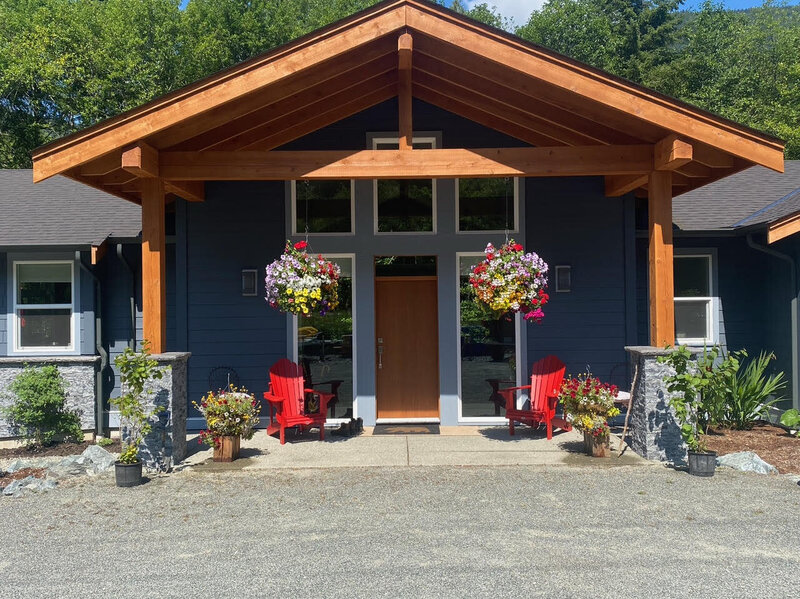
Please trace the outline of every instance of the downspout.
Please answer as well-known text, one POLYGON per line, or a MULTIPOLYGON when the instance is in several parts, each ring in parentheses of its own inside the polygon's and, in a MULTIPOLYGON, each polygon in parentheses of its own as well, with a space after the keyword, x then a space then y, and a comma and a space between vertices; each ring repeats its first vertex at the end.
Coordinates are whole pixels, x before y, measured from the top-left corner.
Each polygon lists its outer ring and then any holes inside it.
POLYGON ((768 247, 760 245, 753 241, 752 233, 748 233, 746 237, 748 246, 756 250, 788 262, 790 266, 790 285, 792 293, 791 306, 791 340, 792 362, 792 388, 793 404, 796 408, 800 402, 800 376, 798 360, 800 356, 800 337, 798 333, 798 293, 797 284, 796 263, 793 257, 768 247))
POLYGON ((135 274, 130 265, 124 257, 122 244, 116 244, 116 253, 118 258, 125 267, 129 273, 131 278, 131 292, 129 300, 130 306, 130 334, 127 341, 128 347, 135 351, 136 347, 136 316, 135 307, 136 279, 135 274))
POLYGON ((95 424, 97 435, 106 436, 104 424, 104 393, 103 374, 108 364, 108 354, 102 343, 102 308, 101 285, 100 281, 96 275, 83 263, 80 251, 76 251, 75 256, 80 268, 85 272, 93 279, 95 299, 94 305, 95 323, 95 350, 101 359, 100 363, 100 367, 95 374, 95 392, 96 396, 95 415, 95 424))

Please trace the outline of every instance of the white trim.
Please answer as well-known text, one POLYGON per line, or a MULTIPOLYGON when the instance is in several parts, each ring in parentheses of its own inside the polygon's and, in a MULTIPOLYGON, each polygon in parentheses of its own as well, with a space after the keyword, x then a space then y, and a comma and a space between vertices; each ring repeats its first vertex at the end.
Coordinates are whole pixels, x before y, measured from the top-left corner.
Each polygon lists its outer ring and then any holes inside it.
POLYGON ((677 260, 684 258, 703 258, 707 260, 708 268, 708 296, 697 296, 673 297, 673 303, 706 302, 706 338, 676 338, 676 344, 691 346, 704 346, 718 343, 719 337, 719 320, 718 303, 714 283, 714 253, 693 250, 685 253, 676 251, 673 256, 673 268, 677 260))
MULTIPOLYGON (((514 234, 519 233, 519 209, 520 181, 519 177, 513 177, 514 181, 513 185, 514 191, 513 206, 514 228, 507 230, 476 230, 464 231, 460 230, 460 178, 455 178, 455 228, 456 234, 462 235, 483 234, 505 234, 503 233, 514 234)), ((499 179, 504 179, 508 177, 496 177, 499 179)))
POLYGON ((406 418, 403 417, 399 418, 376 418, 376 424, 408 424, 415 423, 440 424, 440 418, 412 417, 406 418))
MULTIPOLYGON (((379 231, 378 218, 378 179, 373 179, 373 234, 384 236, 411 235, 437 235, 437 190, 436 179, 431 179, 432 197, 432 230, 428 231, 399 231, 383 232, 379 231)), ((371 138, 372 149, 376 150, 378 144, 399 144, 399 136, 396 137, 388 136, 386 137, 375 137, 371 138)), ((437 144, 437 138, 434 136, 414 136, 411 143, 430 143, 432 148, 436 150, 437 144)))
POLYGON ((8 345, 10 355, 74 354, 79 340, 79 318, 78 307, 79 289, 74 260, 13 260, 11 264, 12 273, 10 279, 12 290, 10 317, 10 336, 8 345), (70 265, 71 291, 71 304, 29 304, 22 305, 17 303, 17 265, 24 264, 66 264, 70 265), (45 346, 23 347, 19 345, 20 341, 19 320, 17 313, 19 309, 70 309, 70 346, 45 346))
MULTIPOLYGON (((461 329, 460 296, 461 257, 477 257, 484 256, 484 252, 456 252, 456 295, 455 299, 456 305, 456 322, 457 370, 458 424, 494 424, 507 423, 507 418, 500 416, 463 416, 462 384, 461 329)), ((522 321, 520 315, 515 314, 515 357, 516 363, 515 386, 521 386, 522 353, 521 348, 521 333, 522 321)), ((516 399, 518 405, 526 400, 524 395, 516 399)))
MULTIPOLYGON (((350 230, 343 232, 308 232, 307 236, 324 237, 355 236, 355 180, 350 179, 350 230)), ((292 236, 301 236, 306 235, 306 231, 297 231, 297 224, 296 189, 297 180, 290 180, 290 221, 292 236)))

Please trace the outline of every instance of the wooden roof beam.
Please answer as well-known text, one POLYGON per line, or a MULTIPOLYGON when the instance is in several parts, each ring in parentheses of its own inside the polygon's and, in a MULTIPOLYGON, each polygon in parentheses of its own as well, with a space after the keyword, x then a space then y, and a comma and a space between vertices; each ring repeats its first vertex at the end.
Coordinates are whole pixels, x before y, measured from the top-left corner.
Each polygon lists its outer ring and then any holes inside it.
POLYGON ((800 232, 800 213, 795 213, 782 219, 770 224, 768 228, 767 237, 768 244, 774 243, 780 240, 800 232))
POLYGON ((693 152, 692 145, 679 139, 677 135, 672 134, 656 143, 654 149, 654 170, 661 171, 672 171, 692 161, 693 152))
POLYGON ((170 180, 194 181, 213 180, 250 180, 420 178, 491 177, 518 176, 580 176, 646 174, 652 171, 653 147, 649 145, 594 146, 570 147, 456 149, 414 150, 309 151, 161 152, 160 173, 170 180))
POLYGON ((645 185, 648 181, 648 174, 641 175, 605 176, 605 197, 618 197, 631 192, 645 185))
POLYGON ((154 178, 159 176, 159 162, 158 151, 144 142, 140 142, 123 152, 121 158, 121 168, 125 171, 141 178, 154 178))
POLYGON ((408 33, 404 33, 398 37, 398 99, 399 113, 398 117, 399 149, 403 151, 412 150, 413 134, 412 103, 412 63, 413 37, 408 33))

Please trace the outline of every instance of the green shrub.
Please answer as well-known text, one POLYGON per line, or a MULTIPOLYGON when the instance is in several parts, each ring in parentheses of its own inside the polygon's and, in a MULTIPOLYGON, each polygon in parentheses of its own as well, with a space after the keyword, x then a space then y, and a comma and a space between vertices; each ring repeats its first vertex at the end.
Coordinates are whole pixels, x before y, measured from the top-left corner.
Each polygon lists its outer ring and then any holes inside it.
POLYGON ((83 434, 77 412, 68 410, 66 406, 66 393, 63 379, 55 365, 36 367, 26 365, 9 387, 15 396, 14 403, 3 411, 13 427, 25 440, 28 445, 50 445, 60 437, 78 442, 83 441, 83 434))
POLYGON ((783 371, 769 376, 765 374, 771 360, 775 359, 775 354, 762 352, 757 358, 751 360, 743 370, 739 370, 729 381, 726 405, 725 424, 736 429, 747 429, 752 427, 755 422, 765 416, 769 408, 783 397, 776 395, 786 387, 786 381, 783 371), (775 396, 771 401, 770 396, 775 396))
POLYGON ((795 430, 799 439, 800 437, 800 427, 800 411, 794 408, 784 412, 782 416, 780 421, 782 425, 795 430))

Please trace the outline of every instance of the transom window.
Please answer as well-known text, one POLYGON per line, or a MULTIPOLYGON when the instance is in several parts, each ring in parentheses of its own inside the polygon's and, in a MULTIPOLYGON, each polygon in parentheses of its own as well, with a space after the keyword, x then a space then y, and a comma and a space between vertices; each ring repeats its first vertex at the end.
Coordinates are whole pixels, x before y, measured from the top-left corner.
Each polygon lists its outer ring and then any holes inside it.
POLYGON ((299 235, 307 232, 311 234, 347 234, 353 232, 354 210, 354 185, 352 180, 315 180, 313 181, 292 181, 293 234, 299 235))
POLYGON ((504 178, 463 178, 458 180, 456 196, 457 208, 457 232, 516 232, 517 214, 517 179, 510 177, 504 178))
POLYGON ((714 344, 714 326, 712 276, 712 255, 705 255, 675 255, 674 260, 674 292, 676 341, 685 344, 714 344))
POLYGON ((14 262, 14 347, 15 351, 38 350, 70 350, 74 348, 73 329, 74 295, 73 280, 73 262, 14 262))
MULTIPOLYGON (((388 233, 435 232, 435 187, 433 179, 381 179, 374 182, 375 210, 375 233, 388 233)), ((371 143, 374 150, 390 150, 399 148, 399 141, 397 137, 391 138, 374 138, 371 143)), ((435 137, 415 137, 412 141, 412 149, 435 149, 435 137)))

